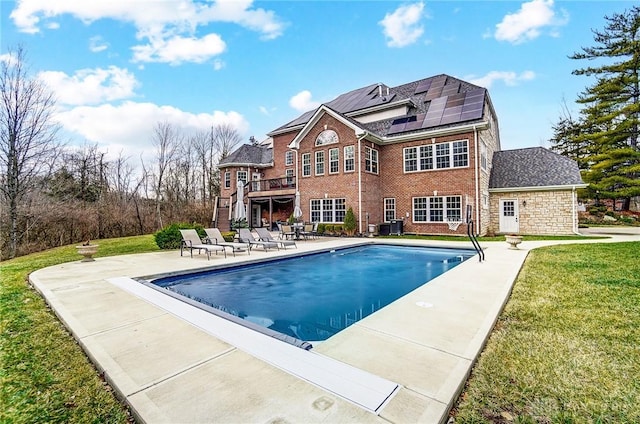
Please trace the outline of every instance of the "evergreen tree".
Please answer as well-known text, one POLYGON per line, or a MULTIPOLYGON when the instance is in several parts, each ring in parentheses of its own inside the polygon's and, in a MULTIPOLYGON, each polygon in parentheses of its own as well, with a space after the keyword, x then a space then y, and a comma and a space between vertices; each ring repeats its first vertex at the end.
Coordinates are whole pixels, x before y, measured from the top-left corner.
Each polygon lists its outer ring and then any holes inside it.
POLYGON ((583 106, 578 121, 562 119, 554 128, 553 142, 558 152, 578 152, 585 155, 577 158, 582 168, 587 168, 583 173, 584 181, 590 183, 591 192, 598 192, 601 198, 624 199, 624 209, 628 209, 631 196, 640 196, 640 152, 638 144, 640 121, 640 7, 635 6, 623 13, 605 17, 606 25, 604 31, 593 30, 596 47, 583 47, 581 52, 571 55, 570 59, 596 61, 599 66, 590 66, 573 71, 573 75, 595 76, 595 83, 580 94, 577 103, 583 106))

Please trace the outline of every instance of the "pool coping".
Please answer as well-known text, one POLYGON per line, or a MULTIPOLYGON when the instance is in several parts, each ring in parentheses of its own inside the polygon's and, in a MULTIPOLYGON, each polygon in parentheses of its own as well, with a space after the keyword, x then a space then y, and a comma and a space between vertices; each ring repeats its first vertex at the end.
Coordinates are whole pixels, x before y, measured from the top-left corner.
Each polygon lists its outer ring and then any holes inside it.
MULTIPOLYGON (((519 250, 509 250, 504 242, 481 243, 486 249, 486 260, 482 263, 472 258, 397 301, 314 347, 313 352, 399 385, 390 398, 373 413, 305 380, 296 377, 204 331, 108 282, 109 278, 152 274, 159 269, 196 269, 212 265, 205 257, 181 258, 175 251, 101 258, 92 263, 72 262, 36 271, 30 275, 31 284, 39 291, 122 399, 128 404, 139 422, 301 422, 444 422, 511 292, 512 285, 530 249, 563 241, 524 242, 519 250)), ((331 245, 346 246, 348 241, 337 239, 313 243, 299 243, 300 250, 311 250, 331 245)), ((401 243, 458 248, 466 246, 464 242, 405 241, 401 243)), ((278 256, 276 251, 253 255, 247 257, 215 258, 223 263, 278 256)), ((613 235, 609 241, 639 240, 638 231, 631 234, 613 235)), ((566 243, 604 241, 600 240, 572 241, 566 243)))

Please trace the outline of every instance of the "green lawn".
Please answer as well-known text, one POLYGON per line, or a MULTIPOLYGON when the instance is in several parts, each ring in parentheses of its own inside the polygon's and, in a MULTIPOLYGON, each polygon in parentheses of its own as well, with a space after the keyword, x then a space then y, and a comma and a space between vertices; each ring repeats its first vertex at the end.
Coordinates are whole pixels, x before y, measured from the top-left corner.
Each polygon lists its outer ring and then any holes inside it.
MULTIPOLYGON (((539 249, 531 252, 515 284, 513 293, 473 372, 454 414, 458 423, 508 422, 525 423, 625 423, 640 422, 640 259, 640 243, 564 245, 539 249)), ((26 282, 29 273, 40 268, 80 259, 72 245, 0 263, 0 423, 124 423, 132 420, 127 410, 115 398, 77 344, 40 297, 26 282)), ((151 235, 100 241, 99 256, 158 250, 151 235)))
POLYGON ((640 242, 628 243, 566 245, 549 247, 532 251, 517 279, 511 297, 474 369, 455 412, 457 423, 488 423, 503 422, 534 423, 640 423, 640 257, 640 242))
MULTIPOLYGON (((131 420, 128 411, 114 396, 110 388, 100 377, 77 343, 47 306, 40 295, 27 284, 28 273, 38 269, 60 263, 82 259, 72 245, 18 258, 0 263, 0 392, 0 423, 125 423, 131 420)), ((146 236, 96 241, 100 244, 99 256, 105 256, 159 250, 150 234, 146 236)))

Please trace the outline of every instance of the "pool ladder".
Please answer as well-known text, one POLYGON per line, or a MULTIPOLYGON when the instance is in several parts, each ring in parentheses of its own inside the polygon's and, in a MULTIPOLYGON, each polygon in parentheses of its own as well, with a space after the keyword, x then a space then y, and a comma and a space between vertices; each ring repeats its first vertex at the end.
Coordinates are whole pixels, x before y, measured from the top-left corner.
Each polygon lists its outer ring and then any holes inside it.
POLYGON ((472 243, 475 249, 479 256, 479 261, 482 262, 485 258, 484 252, 477 239, 474 233, 474 223, 473 219, 469 219, 468 222, 467 228, 467 232, 468 236, 472 243))

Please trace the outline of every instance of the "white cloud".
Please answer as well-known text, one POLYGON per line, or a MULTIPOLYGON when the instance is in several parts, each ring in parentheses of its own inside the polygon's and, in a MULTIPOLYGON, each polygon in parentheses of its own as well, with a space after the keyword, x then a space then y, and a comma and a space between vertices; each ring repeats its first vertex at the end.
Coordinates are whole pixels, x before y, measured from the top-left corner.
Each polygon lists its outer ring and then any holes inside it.
POLYGON ((97 53, 106 50, 109 46, 109 44, 102 39, 103 38, 99 36, 95 36, 90 38, 89 43, 89 48, 91 52, 97 53))
POLYGON ((171 106, 161 106, 151 103, 142 103, 127 101, 119 105, 105 104, 97 106, 83 106, 64 111, 58 112, 54 118, 63 126, 64 130, 91 143, 97 143, 103 148, 107 148, 111 154, 116 154, 122 151, 128 156, 136 157, 145 152, 149 152, 152 147, 153 127, 159 122, 169 122, 183 134, 188 136, 198 131, 206 131, 218 124, 229 124, 236 128, 241 135, 246 135, 250 126, 241 114, 233 111, 226 112, 218 111, 197 114, 186 112, 171 106))
POLYGON ((522 4, 520 10, 515 13, 506 15, 500 23, 496 25, 495 38, 500 41, 506 41, 515 44, 517 44, 534 39, 540 36, 542 29, 546 27, 552 27, 551 32, 556 33, 555 27, 565 25, 568 21, 567 13, 563 12, 560 18, 554 10, 554 0, 533 0, 522 4))
POLYGON ((312 100, 312 96, 311 92, 307 90, 303 90, 292 97, 289 101, 289 105, 296 110, 301 112, 305 112, 316 108, 320 106, 320 103, 312 100))
POLYGON ((79 70, 75 74, 70 76, 63 72, 53 71, 46 71, 38 74, 38 78, 46 83, 52 91, 56 94, 57 102, 64 105, 79 105, 96 104, 104 102, 128 98, 134 95, 134 90, 139 84, 134 75, 125 69, 112 66, 107 69, 100 68, 79 70))
POLYGON ((420 22, 423 17, 424 5, 422 2, 400 6, 392 13, 386 15, 379 23, 383 28, 383 32, 387 39, 387 46, 392 47, 403 47, 413 43, 423 34, 424 30, 420 22))
POLYGON ((226 45, 219 35, 215 34, 208 34, 202 38, 186 37, 177 36, 167 39, 153 37, 150 44, 139 46, 134 46, 132 49, 134 53, 133 62, 156 62, 169 63, 173 65, 177 65, 183 62, 203 63, 211 57, 218 55, 225 51, 226 45))
POLYGON ((7 66, 13 66, 17 64, 18 62, 18 57, 13 53, 6 53, 4 54, 0 54, 0 62, 3 62, 7 64, 7 66))
POLYGON ((219 59, 215 59, 213 63, 214 70, 218 71, 219 70, 223 69, 226 65, 227 64, 223 61, 219 59))
POLYGON ((20 31, 28 33, 37 33, 55 17, 68 14, 88 24, 101 19, 110 19, 133 24, 137 30, 137 38, 149 43, 133 47, 136 60, 142 61, 178 63, 185 61, 192 61, 200 63, 224 51, 224 43, 219 35, 201 28, 200 35, 196 38, 196 30, 215 22, 233 23, 259 33, 262 39, 275 39, 283 33, 285 25, 273 12, 258 8, 252 8, 253 0, 219 0, 205 3, 194 0, 166 0, 154 2, 152 8, 147 1, 124 1, 102 0, 81 1, 73 0, 20 0, 10 16, 20 31), (180 47, 186 47, 188 51, 181 55, 177 50, 180 47), (199 55, 194 48, 206 48, 199 55))
POLYGON ((533 71, 524 71, 518 75, 516 72, 510 71, 492 71, 487 74, 480 77, 471 76, 463 78, 467 81, 484 88, 489 88, 497 81, 501 81, 508 86, 514 86, 519 84, 520 82, 533 80, 536 76, 533 71))

